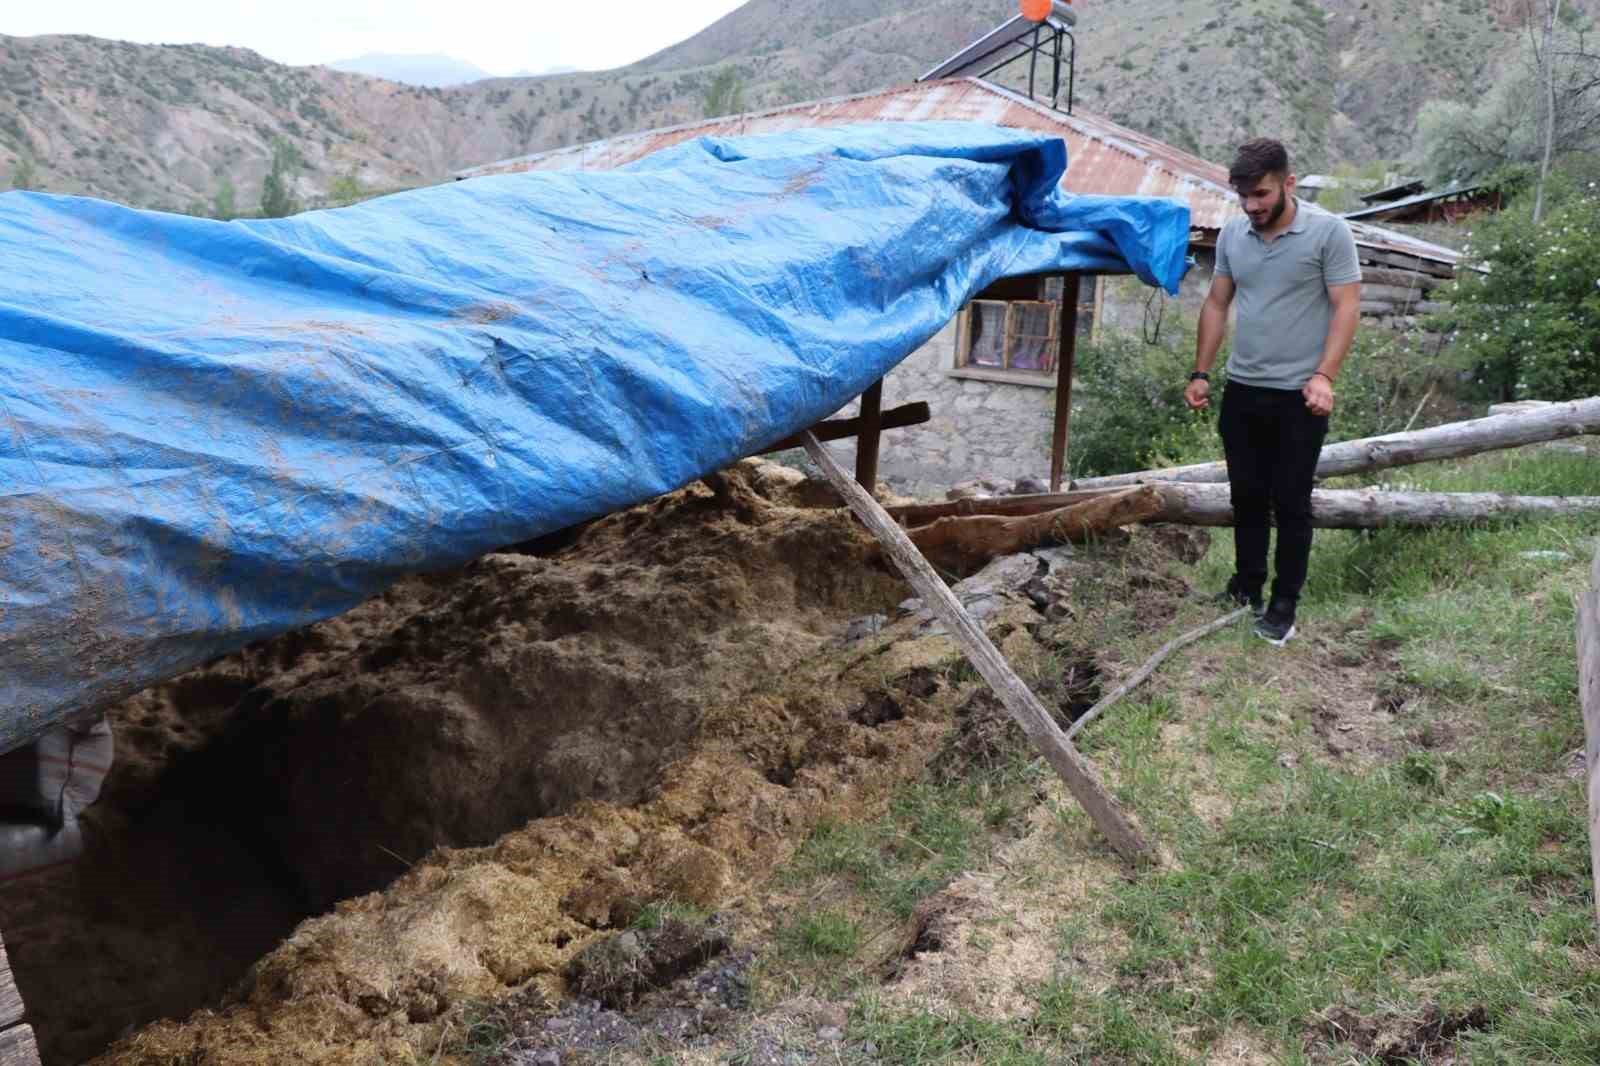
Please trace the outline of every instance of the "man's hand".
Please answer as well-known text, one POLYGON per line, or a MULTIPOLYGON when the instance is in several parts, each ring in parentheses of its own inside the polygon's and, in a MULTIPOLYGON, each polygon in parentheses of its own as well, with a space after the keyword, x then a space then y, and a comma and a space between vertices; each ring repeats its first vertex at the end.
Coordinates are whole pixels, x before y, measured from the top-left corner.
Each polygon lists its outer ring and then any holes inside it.
POLYGON ((1185 401, 1191 410, 1199 411, 1209 406, 1210 383, 1204 379, 1197 378, 1190 381, 1185 392, 1185 401))
POLYGON ((1330 381, 1323 375, 1319 373, 1312 376, 1302 391, 1309 411, 1315 416, 1326 416, 1330 414, 1334 403, 1334 394, 1330 381))

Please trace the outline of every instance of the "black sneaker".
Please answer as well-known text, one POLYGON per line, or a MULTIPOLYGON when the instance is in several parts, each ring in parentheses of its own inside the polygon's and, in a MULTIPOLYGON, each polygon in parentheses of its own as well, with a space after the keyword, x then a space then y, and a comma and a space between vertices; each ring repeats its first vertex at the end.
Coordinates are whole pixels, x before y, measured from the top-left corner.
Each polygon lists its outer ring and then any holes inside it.
POLYGON ((1216 602, 1220 608, 1230 610, 1240 607, 1248 606, 1255 617, 1260 618, 1265 610, 1260 590, 1250 593, 1245 589, 1239 577, 1235 575, 1229 581, 1224 591, 1216 596, 1216 602))
POLYGON ((1296 606, 1295 601, 1275 599, 1257 621, 1253 629, 1257 636, 1278 647, 1286 645, 1296 634, 1295 620, 1296 606))

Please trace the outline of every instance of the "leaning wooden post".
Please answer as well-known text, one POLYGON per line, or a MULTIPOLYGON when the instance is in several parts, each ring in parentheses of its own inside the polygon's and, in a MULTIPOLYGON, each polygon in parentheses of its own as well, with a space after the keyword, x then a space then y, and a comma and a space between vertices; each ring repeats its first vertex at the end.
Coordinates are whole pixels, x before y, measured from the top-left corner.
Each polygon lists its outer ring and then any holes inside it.
POLYGON ((34 1034, 30 1026, 23 1024, 24 1004, 11 972, 3 943, 0 943, 0 1066, 40 1066, 34 1034))
POLYGON ((947 628, 981 676, 988 682, 1008 711, 1043 754, 1118 853, 1132 862, 1154 862, 1158 857, 1132 818, 1100 783, 1092 767, 1079 756, 1043 705, 1016 673, 907 536, 880 505, 851 479, 815 438, 807 432, 803 442, 808 453, 865 526, 877 537, 883 548, 928 607, 947 628))
POLYGON ((1056 388, 1051 460, 1050 492, 1060 493, 1065 471, 1072 397, 1072 380, 1075 367, 1078 309, 1080 294, 1080 275, 1074 273, 1063 276, 1062 308, 1060 319, 1057 360, 1058 379, 1056 388))
POLYGON ((1578 614, 1578 658, 1580 699, 1586 734, 1586 763, 1589 835, 1596 904, 1596 920, 1600 924, 1600 550, 1597 550, 1591 577, 1591 586, 1580 595, 1578 614))
POLYGON ((860 430, 857 443, 856 464, 856 480, 869 494, 874 493, 878 471, 881 434, 881 407, 884 381, 880 378, 862 394, 860 408, 860 430))

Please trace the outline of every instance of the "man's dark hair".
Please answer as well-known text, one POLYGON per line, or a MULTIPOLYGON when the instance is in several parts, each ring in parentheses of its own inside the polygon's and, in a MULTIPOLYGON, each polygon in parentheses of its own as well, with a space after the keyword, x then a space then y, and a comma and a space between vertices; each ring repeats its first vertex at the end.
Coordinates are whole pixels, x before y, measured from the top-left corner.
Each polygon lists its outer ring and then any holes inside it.
POLYGON ((1248 142, 1240 146, 1229 172, 1230 183, 1237 188, 1251 188, 1269 174, 1283 179, 1289 173, 1289 158, 1285 146, 1275 139, 1260 138, 1248 142))

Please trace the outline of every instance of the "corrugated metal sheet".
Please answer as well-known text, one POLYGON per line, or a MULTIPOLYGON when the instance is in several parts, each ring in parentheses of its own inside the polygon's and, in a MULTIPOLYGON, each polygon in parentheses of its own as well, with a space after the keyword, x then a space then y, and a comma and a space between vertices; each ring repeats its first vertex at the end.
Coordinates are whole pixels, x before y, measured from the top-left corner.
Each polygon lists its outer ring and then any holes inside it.
MULTIPOLYGON (((1213 231, 1240 213, 1237 197, 1228 184, 1226 169, 1143 134, 1081 111, 1067 115, 975 77, 920 83, 884 91, 799 104, 638 133, 499 162, 461 172, 459 178, 532 170, 612 169, 688 139, 701 136, 732 136, 871 121, 970 120, 1058 135, 1067 142, 1070 163, 1062 184, 1069 191, 1086 194, 1172 196, 1188 201, 1194 227, 1213 231)), ((1372 248, 1427 258, 1454 265, 1459 257, 1453 251, 1368 225, 1353 224, 1358 243, 1372 248)))

